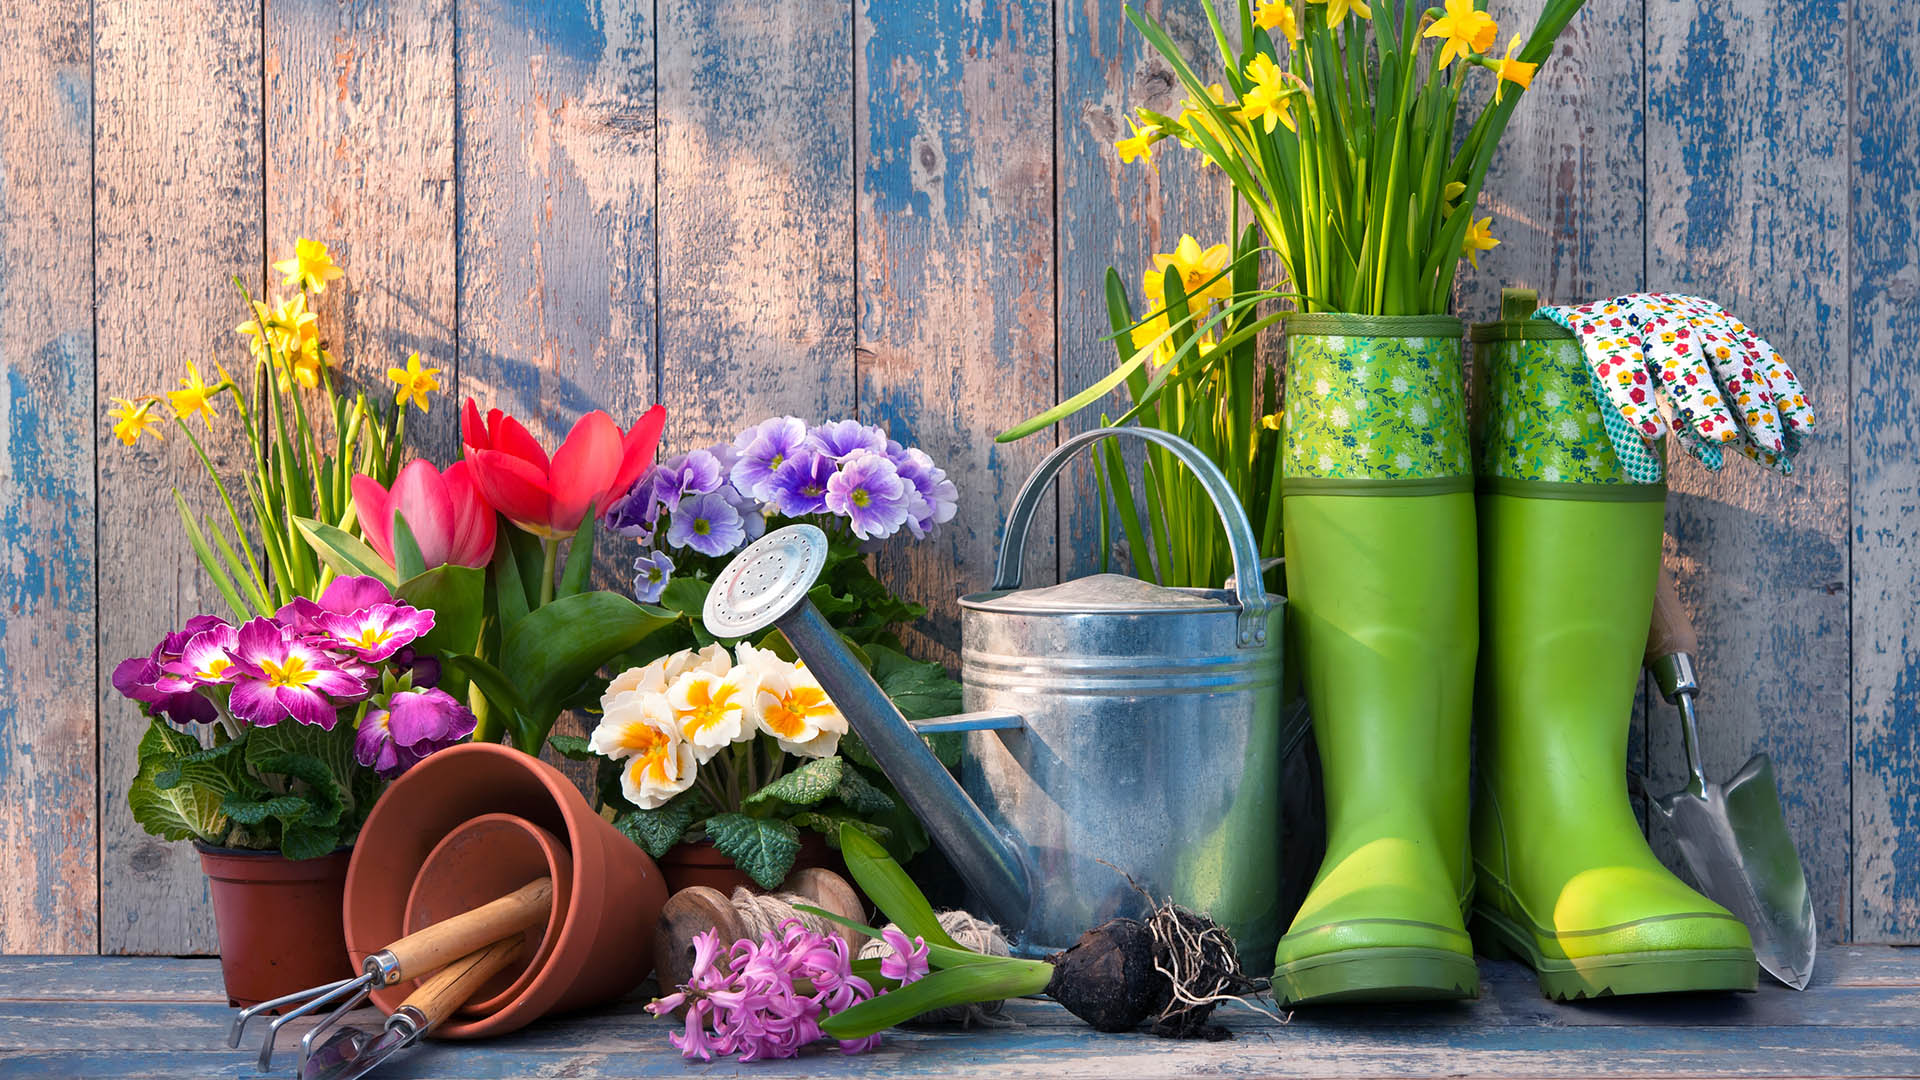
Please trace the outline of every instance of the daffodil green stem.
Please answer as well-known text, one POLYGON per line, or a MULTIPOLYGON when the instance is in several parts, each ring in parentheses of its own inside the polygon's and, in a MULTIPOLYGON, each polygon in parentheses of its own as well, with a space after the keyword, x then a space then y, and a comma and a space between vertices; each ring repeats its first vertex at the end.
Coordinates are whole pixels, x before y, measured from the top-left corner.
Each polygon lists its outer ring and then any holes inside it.
POLYGON ((182 417, 176 415, 174 419, 177 426, 183 433, 217 489, 245 558, 254 586, 253 593, 264 595, 267 583, 261 573, 246 529, 239 518, 228 488, 213 465, 201 442, 182 417))

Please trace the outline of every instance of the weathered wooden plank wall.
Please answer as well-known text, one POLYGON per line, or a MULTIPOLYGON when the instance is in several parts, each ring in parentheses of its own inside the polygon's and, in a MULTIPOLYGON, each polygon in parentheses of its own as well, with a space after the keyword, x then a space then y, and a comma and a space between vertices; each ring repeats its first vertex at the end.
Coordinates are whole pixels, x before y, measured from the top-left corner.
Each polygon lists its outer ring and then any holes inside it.
MULTIPOLYGON (((8 366, 1 496, 9 572, 0 636, 0 951, 202 952, 215 944, 192 852, 150 840, 128 820, 123 796, 141 726, 105 683, 112 666, 212 599, 174 523, 169 486, 196 492, 196 467, 179 440, 120 448, 101 415, 108 398, 170 387, 183 359, 232 348, 232 275, 258 294, 277 283, 266 265, 301 234, 327 238, 351 274, 322 305, 338 353, 374 375, 417 349, 453 389, 517 412, 550 440, 595 405, 628 418, 654 399, 668 403, 674 445, 699 446, 771 411, 862 415, 927 448, 960 482, 963 514, 937 543, 887 557, 884 567, 935 608, 914 644, 940 656, 956 642, 952 595, 985 582, 1011 492, 1052 440, 997 446, 990 435, 1092 380, 1111 363, 1101 281, 1110 263, 1134 286, 1153 252, 1226 238, 1221 179, 1169 145, 1148 165, 1119 166, 1109 147, 1135 104, 1176 112, 1183 94, 1111 2, 1080 1, 676 0, 129 0, 113 4, 0 0, 0 347, 8 366)), ((1787 481, 1736 464, 1715 478, 1687 462, 1676 470, 1668 555, 1702 627, 1710 767, 1724 775, 1756 748, 1773 753, 1828 937, 1920 943, 1920 663, 1909 646, 1920 579, 1912 366, 1920 205, 1920 16, 1911 5, 1836 4, 1787 19, 1761 0, 1590 0, 1519 112, 1488 187, 1501 246, 1461 282, 1458 310, 1482 317, 1508 283, 1561 299, 1671 285, 1715 294, 1763 325, 1808 381, 1826 431, 1787 481)), ((1028 574, 1080 573, 1096 553, 1090 477, 1080 470, 1057 502, 1061 536, 1036 536, 1028 574)), ((1674 783, 1679 750, 1662 705, 1641 726, 1633 764, 1674 783)), ((1147 0, 1197 52, 1209 36, 1195 0, 1147 0)), ((455 443, 452 394, 413 433, 422 451, 445 455, 455 443)), ((1528 23, 1543 0, 1496 3, 1506 26, 1528 23)))

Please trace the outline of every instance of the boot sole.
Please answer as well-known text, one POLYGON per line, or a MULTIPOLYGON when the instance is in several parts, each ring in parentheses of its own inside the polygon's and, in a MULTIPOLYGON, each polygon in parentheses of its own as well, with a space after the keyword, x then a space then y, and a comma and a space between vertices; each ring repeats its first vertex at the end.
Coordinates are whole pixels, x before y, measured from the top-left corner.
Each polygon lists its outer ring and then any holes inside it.
POLYGON ((1572 959, 1546 956, 1536 948, 1530 935, 1497 912, 1476 911, 1471 927, 1474 939, 1487 956, 1517 960, 1533 968, 1542 994, 1558 1002, 1618 996, 1689 992, 1751 992, 1756 988, 1757 962, 1751 950, 1664 950, 1596 955, 1572 959))
POLYGON ((1409 1002, 1468 999, 1479 996, 1478 968, 1471 958, 1447 950, 1415 947, 1380 947, 1345 950, 1304 958, 1279 968, 1272 977, 1273 994, 1282 1005, 1309 1005, 1366 1002, 1409 1002))

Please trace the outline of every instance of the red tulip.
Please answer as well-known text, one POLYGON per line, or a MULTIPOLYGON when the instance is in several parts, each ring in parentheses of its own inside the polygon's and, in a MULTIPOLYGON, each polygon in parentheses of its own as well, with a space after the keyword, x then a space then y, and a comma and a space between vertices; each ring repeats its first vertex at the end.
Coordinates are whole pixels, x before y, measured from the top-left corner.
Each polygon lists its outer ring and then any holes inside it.
POLYGON ((401 469, 390 492, 368 476, 358 475, 351 481, 356 510, 369 543, 390 566, 395 563, 392 547, 393 516, 396 510, 404 517, 428 569, 449 563, 477 567, 487 565, 495 546, 495 521, 492 509, 481 497, 468 462, 456 462, 441 473, 430 462, 416 458, 401 469))
POLYGON ((476 403, 468 398, 462 413, 462 437, 478 488, 489 503, 521 528, 547 538, 569 535, 577 530, 590 504, 602 511, 626 492, 653 461, 665 421, 665 407, 655 404, 624 434, 606 412, 594 410, 579 419, 551 458, 520 422, 496 409, 488 411, 484 423, 476 403))

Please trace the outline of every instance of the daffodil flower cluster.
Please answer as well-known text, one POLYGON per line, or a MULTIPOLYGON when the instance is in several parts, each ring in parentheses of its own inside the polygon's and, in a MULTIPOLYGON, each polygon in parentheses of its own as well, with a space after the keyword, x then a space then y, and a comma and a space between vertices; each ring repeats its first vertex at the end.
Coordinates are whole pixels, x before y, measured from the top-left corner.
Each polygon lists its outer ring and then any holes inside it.
POLYGON ((801 661, 787 661, 773 653, 742 642, 734 655, 717 643, 697 652, 684 650, 623 672, 611 682, 601 701, 602 719, 588 739, 593 752, 621 763, 620 783, 626 800, 644 810, 656 810, 699 783, 717 807, 735 804, 756 788, 765 740, 779 750, 770 757, 766 780, 777 779, 787 765, 784 755, 821 760, 835 755, 848 723, 801 661))
POLYGON ((1471 216, 1488 164, 1514 105, 1512 90, 1526 90, 1557 36, 1585 0, 1549 0, 1531 36, 1512 35, 1503 56, 1492 55, 1500 34, 1497 19, 1474 0, 1447 0, 1434 8, 1413 0, 1238 0, 1239 45, 1235 46, 1214 0, 1202 0, 1227 74, 1224 82, 1205 82, 1154 17, 1130 6, 1127 16, 1172 66, 1188 94, 1177 117, 1138 107, 1114 147, 1121 162, 1152 161, 1155 144, 1171 138, 1225 173, 1286 272, 1288 292, 1265 291, 1257 300, 1287 294, 1303 309, 1385 315, 1445 312, 1460 256, 1472 260, 1495 245, 1488 217, 1471 216), (1491 72, 1494 90, 1463 136, 1454 129, 1469 68, 1491 72))

